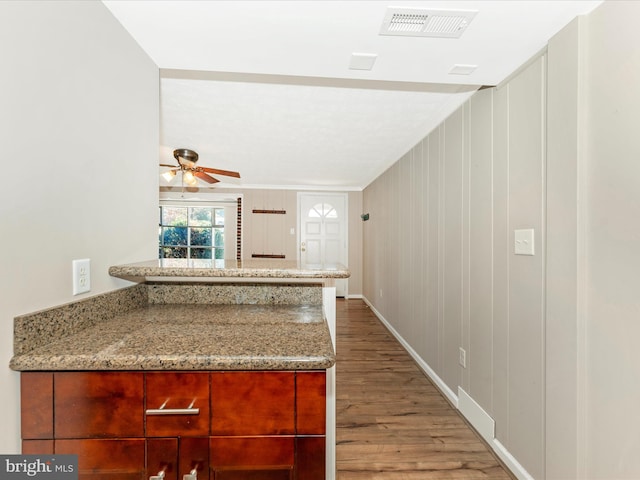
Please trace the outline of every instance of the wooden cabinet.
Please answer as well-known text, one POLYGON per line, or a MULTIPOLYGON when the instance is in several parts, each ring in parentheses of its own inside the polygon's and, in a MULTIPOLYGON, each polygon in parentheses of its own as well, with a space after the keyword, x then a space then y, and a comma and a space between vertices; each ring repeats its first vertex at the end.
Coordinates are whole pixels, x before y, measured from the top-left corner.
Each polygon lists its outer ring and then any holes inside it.
POLYGON ((114 439, 55 439, 54 444, 54 454, 78 454, 78 459, 79 479, 120 480, 137 480, 145 477, 145 438, 130 438, 114 439))
POLYGON ((208 436, 210 429, 210 375, 206 373, 162 372, 154 372, 145 374, 146 382, 146 399, 145 406, 146 436, 153 437, 194 436, 208 436))
POLYGON ((322 480, 325 476, 325 371, 244 371, 238 372, 22 372, 22 423, 23 453, 75 453, 79 455, 79 478, 84 479, 145 479, 162 473, 167 480, 182 480, 184 475, 194 471, 200 480, 322 480))
POLYGON ((174 438, 147 438, 147 467, 146 479, 163 472, 165 480, 182 480, 184 475, 196 470, 198 480, 210 479, 209 456, 209 437, 176 437, 174 438))
POLYGON ((285 436, 230 437, 212 437, 210 443, 211 467, 214 480, 227 479, 232 480, 249 479, 273 479, 292 480, 295 463, 295 451, 294 436, 289 435, 285 436))
POLYGON ((211 374, 212 431, 212 435, 273 435, 284 434, 293 435, 295 431, 295 372, 215 372, 211 374))
POLYGON ((61 372, 54 375, 54 393, 53 401, 55 439, 102 438, 144 437, 144 429, 142 412, 144 382, 142 373, 112 372, 61 372))

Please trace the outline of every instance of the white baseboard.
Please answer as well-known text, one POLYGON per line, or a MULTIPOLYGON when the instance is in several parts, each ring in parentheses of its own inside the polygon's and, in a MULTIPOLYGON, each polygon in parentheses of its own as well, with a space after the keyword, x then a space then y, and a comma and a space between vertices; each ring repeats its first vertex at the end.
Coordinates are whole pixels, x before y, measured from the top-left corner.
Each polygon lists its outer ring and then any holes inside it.
POLYGON ((500 459, 519 480, 535 480, 517 460, 495 436, 495 420, 469 395, 459 386, 457 395, 448 386, 391 325, 366 297, 362 296, 363 300, 377 317, 400 343, 414 360, 419 367, 471 424, 484 439, 500 459))
POLYGON ((534 477, 529 474, 526 470, 511 454, 501 443, 498 439, 494 438, 489 444, 500 459, 515 476, 520 480, 534 480, 534 477))
POLYGON ((410 355, 431 381, 433 381, 440 390, 457 409, 458 399, 456 395, 435 372, 418 354, 411 346, 374 307, 368 300, 366 297, 362 298, 376 316, 394 336, 410 355))
POLYGON ((463 389, 459 385, 458 390, 458 409, 462 414, 474 427, 481 436, 490 444, 495 438, 495 422, 491 416, 463 389))
POLYGON ((361 294, 350 294, 345 298, 350 299, 363 299, 363 295, 361 294))

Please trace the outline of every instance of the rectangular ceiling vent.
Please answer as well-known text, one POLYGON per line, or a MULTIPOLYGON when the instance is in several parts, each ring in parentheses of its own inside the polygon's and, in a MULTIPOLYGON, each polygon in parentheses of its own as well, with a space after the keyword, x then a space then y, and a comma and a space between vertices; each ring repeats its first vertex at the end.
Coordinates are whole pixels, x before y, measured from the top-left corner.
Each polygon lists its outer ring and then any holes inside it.
POLYGON ((447 10, 421 9, 398 7, 389 7, 380 31, 381 35, 430 37, 441 38, 459 38, 478 11, 468 10, 447 10))

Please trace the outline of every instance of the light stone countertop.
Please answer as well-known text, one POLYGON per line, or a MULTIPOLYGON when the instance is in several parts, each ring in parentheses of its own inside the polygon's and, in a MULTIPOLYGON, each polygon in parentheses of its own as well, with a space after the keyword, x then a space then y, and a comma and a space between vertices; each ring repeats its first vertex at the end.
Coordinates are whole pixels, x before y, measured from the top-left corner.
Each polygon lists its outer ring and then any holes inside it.
POLYGON ((291 260, 269 259, 255 259, 239 261, 233 260, 178 259, 157 259, 144 262, 109 267, 109 275, 122 278, 141 277, 145 278, 158 277, 237 278, 254 279, 325 279, 348 278, 351 274, 346 267, 340 264, 327 265, 303 264, 291 260))
POLYGON ((29 351, 18 354, 12 358, 10 367, 17 371, 88 370, 268 370, 327 369, 335 363, 335 356, 328 328, 320 305, 240 305, 151 304, 130 310, 29 351))

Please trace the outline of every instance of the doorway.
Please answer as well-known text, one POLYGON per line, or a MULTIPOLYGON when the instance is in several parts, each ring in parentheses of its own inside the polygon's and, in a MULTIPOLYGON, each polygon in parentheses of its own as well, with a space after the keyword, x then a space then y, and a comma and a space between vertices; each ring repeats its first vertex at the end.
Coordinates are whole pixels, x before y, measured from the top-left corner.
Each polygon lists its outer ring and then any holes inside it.
MULTIPOLYGON (((298 193, 299 241, 298 258, 302 264, 313 265, 329 265, 339 263, 347 266, 347 224, 347 195, 342 193, 302 193, 298 193)), ((347 294, 347 279, 336 279, 336 296, 344 298, 347 294)))

